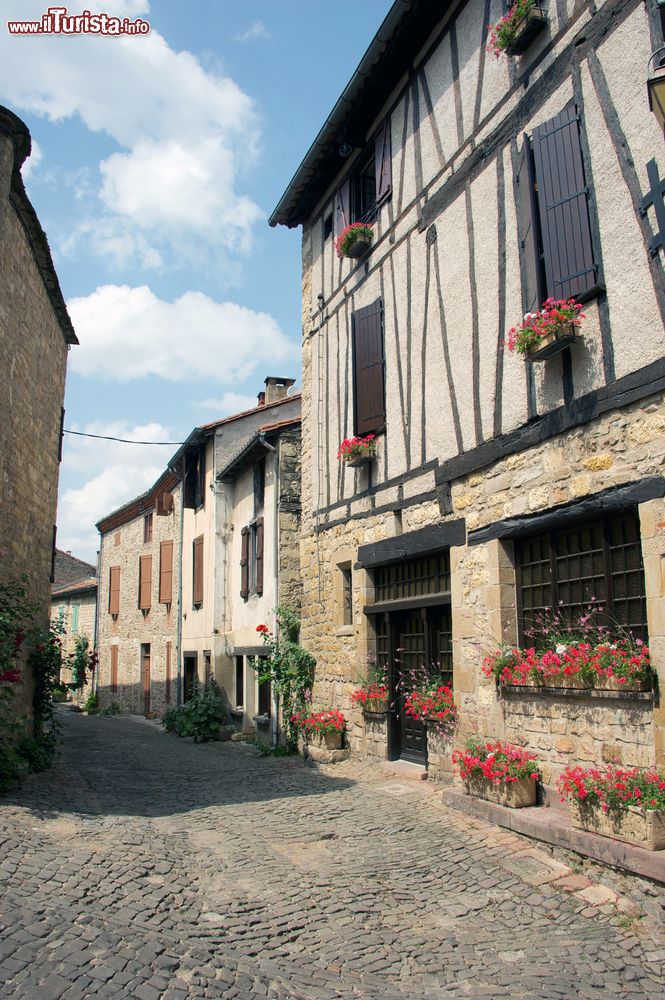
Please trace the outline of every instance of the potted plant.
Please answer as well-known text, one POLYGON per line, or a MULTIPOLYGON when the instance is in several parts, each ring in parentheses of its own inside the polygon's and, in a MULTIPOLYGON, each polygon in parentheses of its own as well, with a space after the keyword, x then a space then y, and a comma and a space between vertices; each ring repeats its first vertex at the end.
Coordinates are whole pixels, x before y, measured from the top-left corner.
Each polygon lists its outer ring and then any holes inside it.
POLYGON ((405 714, 416 720, 423 720, 431 723, 444 725, 455 722, 457 710, 452 689, 436 680, 432 680, 425 688, 412 690, 405 694, 404 703, 405 714))
POLYGON ((526 314, 521 324, 508 330, 507 343, 508 350, 517 352, 529 361, 542 361, 558 353, 577 339, 577 332, 585 315, 581 312, 582 306, 572 298, 557 300, 548 297, 540 311, 526 314))
POLYGON ((524 649, 517 647, 507 647, 485 658, 482 669, 486 677, 494 677, 498 685, 506 684, 524 686, 567 687, 613 690, 650 690, 653 685, 653 671, 648 647, 640 641, 627 637, 613 641, 592 642, 581 640, 559 641, 539 651, 534 646, 524 649))
POLYGON ((557 784, 563 800, 568 799, 570 803, 572 826, 652 850, 665 850, 665 776, 652 769, 646 770, 609 767, 602 771, 596 768, 568 767, 563 772, 557 784))
POLYGON ((548 24, 548 16, 545 10, 538 4, 537 0, 515 0, 507 13, 494 25, 490 26, 487 49, 497 57, 503 54, 510 56, 523 55, 536 36, 548 24))
POLYGON ((452 761, 458 768, 466 793, 513 808, 517 808, 534 805, 536 801, 536 783, 540 778, 535 756, 523 748, 508 743, 485 741, 479 736, 469 736, 464 749, 453 751, 452 761))
POLYGON ((373 229, 372 225, 359 222, 354 222, 345 227, 336 242, 336 254, 341 260, 345 257, 352 258, 360 258, 370 249, 373 238, 373 229))
POLYGON ((351 697, 352 703, 359 705, 365 715, 376 715, 387 714, 389 707, 389 693, 387 685, 373 680, 368 680, 363 686, 352 692, 351 697))
POLYGON ((290 721, 296 727, 307 743, 315 743, 329 750, 342 749, 343 745, 346 726, 346 721, 342 712, 338 710, 327 710, 317 713, 297 712, 292 715, 290 721))
POLYGON ((370 463, 376 458, 376 437, 372 433, 364 436, 356 436, 350 439, 344 439, 339 446, 337 454, 337 458, 345 463, 348 467, 360 467, 370 463))

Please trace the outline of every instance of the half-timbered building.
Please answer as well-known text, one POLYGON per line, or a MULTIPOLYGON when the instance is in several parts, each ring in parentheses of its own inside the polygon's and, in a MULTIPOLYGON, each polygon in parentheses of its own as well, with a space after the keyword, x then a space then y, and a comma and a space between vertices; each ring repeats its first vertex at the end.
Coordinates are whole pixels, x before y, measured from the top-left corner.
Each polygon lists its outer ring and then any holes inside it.
POLYGON ((646 96, 647 63, 664 38, 655 0, 610 0, 599 4, 550 0, 544 26, 517 55, 495 57, 487 51, 488 26, 505 12, 498 0, 396 0, 272 215, 271 225, 302 226, 303 391, 303 643, 317 656, 316 703, 343 708, 354 720, 349 739, 356 750, 433 765, 425 726, 405 719, 398 680, 424 665, 452 683, 463 726, 496 737, 519 738, 539 753, 547 783, 569 762, 614 761, 641 766, 665 760, 665 712, 647 692, 552 694, 530 691, 503 698, 480 668, 485 655, 506 642, 522 641, 538 611, 551 606, 570 614, 597 599, 613 621, 648 640, 661 681, 665 680, 665 480, 665 373, 663 241, 664 140, 646 96), (550 297, 584 303, 581 334, 546 360, 530 361, 507 349, 507 331, 550 297), (361 724, 349 698, 368 662, 376 658, 390 665, 393 707, 385 720, 361 724), (338 259, 335 240, 356 220, 373 224, 373 243, 363 257, 338 259), (342 439, 375 434, 377 458, 356 470, 336 458, 342 439))

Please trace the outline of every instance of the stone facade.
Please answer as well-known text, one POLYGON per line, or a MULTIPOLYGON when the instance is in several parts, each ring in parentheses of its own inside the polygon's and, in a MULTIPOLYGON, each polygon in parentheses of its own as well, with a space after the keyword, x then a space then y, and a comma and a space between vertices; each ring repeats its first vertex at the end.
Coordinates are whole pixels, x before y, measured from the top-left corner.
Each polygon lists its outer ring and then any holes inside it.
MULTIPOLYGON (((30 135, 25 125, 8 110, 0 107, 0 420, 3 442, 0 452, 0 578, 6 582, 27 575, 30 599, 40 608, 40 625, 47 626, 50 603, 50 581, 56 512, 62 411, 68 346, 78 343, 64 304, 45 235, 23 187, 20 168, 30 151, 30 135)), ((20 699, 24 715, 30 714, 31 686, 26 668, 20 699)))
POLYGON ((636 209, 635 193, 650 188, 645 166, 652 158, 663 172, 662 137, 642 95, 643 79, 633 66, 645 64, 661 30, 651 9, 611 3, 587 10, 582 31, 570 6, 550 10, 550 32, 536 39, 529 53, 529 74, 518 78, 513 59, 488 60, 478 51, 486 8, 473 0, 436 26, 431 9, 418 5, 391 29, 390 56, 383 56, 387 38, 376 39, 346 92, 348 112, 339 107, 310 153, 270 221, 302 226, 303 391, 302 494, 303 642, 317 659, 315 704, 343 709, 349 720, 348 743, 354 751, 379 758, 399 755, 396 708, 383 720, 363 720, 349 696, 378 654, 381 619, 397 634, 410 607, 427 618, 433 601, 401 600, 372 614, 381 545, 388 565, 446 552, 450 562, 450 590, 439 603, 450 608, 453 686, 460 719, 453 739, 427 736, 430 773, 449 778, 451 745, 474 731, 523 743, 538 753, 547 785, 553 783, 565 763, 665 764, 664 712, 653 699, 525 694, 504 699, 480 670, 484 656, 516 638, 518 592, 513 537, 537 534, 540 515, 584 524, 608 510, 639 512, 649 643, 662 690, 665 679, 662 473, 665 459, 665 423, 663 327, 665 292, 662 263, 648 252, 656 220, 636 209), (562 355, 531 365, 503 349, 507 330, 526 310, 529 273, 525 256, 522 151, 530 156, 536 132, 575 102, 596 273, 601 284, 586 295, 583 337, 562 355), (383 341, 385 427, 378 429, 378 455, 369 472, 342 467, 335 457, 339 440, 354 433, 358 405, 353 343, 361 311, 377 307, 383 341), (334 234, 357 169, 386 122, 391 141, 392 190, 376 209, 373 249, 363 261, 335 259, 334 234), (352 621, 340 621, 340 569, 352 566, 352 621), (347 161, 336 156, 344 116, 355 145, 347 161), (402 67, 410 82, 397 84, 402 67), (442 541, 427 549, 434 532, 442 541))
POLYGON ((64 628, 62 638, 62 648, 65 659, 61 673, 61 681, 68 684, 72 681, 72 671, 67 662, 69 656, 76 651, 76 639, 80 636, 84 636, 88 639, 91 652, 95 648, 97 599, 97 577, 59 588, 54 588, 51 598, 51 621, 61 623, 64 628))

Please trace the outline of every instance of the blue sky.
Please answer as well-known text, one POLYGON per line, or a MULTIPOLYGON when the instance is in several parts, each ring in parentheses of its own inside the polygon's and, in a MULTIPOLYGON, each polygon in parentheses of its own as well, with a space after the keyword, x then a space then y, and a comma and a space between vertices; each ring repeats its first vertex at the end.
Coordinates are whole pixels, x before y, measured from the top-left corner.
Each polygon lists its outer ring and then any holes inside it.
MULTIPOLYGON (((68 13, 92 12, 142 18, 151 24, 150 35, 128 39, 77 35, 9 36, 6 20, 39 20, 50 4, 29 0, 0 0, 0 102, 18 114, 30 128, 35 151, 23 171, 27 189, 49 238, 58 274, 81 345, 70 352, 66 403, 68 428, 147 441, 181 441, 194 426, 252 405, 267 373, 300 376, 300 230, 270 229, 266 220, 392 4, 390 0, 199 0, 112 0, 68 5, 68 13)), ((58 523, 58 544, 84 558, 93 558, 97 543, 94 521, 152 484, 175 449, 106 443, 66 435, 62 467, 58 523)))

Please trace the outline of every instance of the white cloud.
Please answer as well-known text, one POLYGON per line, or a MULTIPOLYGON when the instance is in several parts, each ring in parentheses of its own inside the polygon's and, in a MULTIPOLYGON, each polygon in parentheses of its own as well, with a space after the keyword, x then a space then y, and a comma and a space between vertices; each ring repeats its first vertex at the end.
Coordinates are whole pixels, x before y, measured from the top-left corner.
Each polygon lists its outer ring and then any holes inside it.
POLYGON ((262 38, 270 38, 271 34, 261 19, 253 22, 251 26, 245 31, 235 36, 235 40, 239 42, 243 42, 251 41, 262 38))
POLYGON ((194 403, 195 408, 207 415, 207 420, 211 421, 248 410, 254 408, 258 403, 257 395, 245 395, 232 392, 225 392, 221 398, 208 398, 194 403))
POLYGON ((36 169, 43 159, 43 153, 40 147, 36 141, 32 138, 31 147, 31 151, 30 155, 24 162, 21 169, 21 173, 24 181, 32 177, 36 169))
MULTIPOLYGON (((39 114, 54 122, 78 117, 90 131, 107 133, 119 147, 100 163, 99 185, 86 211, 90 221, 77 227, 69 242, 69 249, 83 242, 97 253, 106 251, 105 241, 96 239, 93 221, 115 234, 110 255, 116 255, 121 242, 123 255, 145 267, 161 267, 166 256, 173 264, 182 259, 180 248, 204 243, 212 251, 214 267, 227 257, 248 252, 253 224, 262 216, 258 207, 238 189, 242 174, 255 161, 259 150, 259 127, 254 101, 218 69, 205 69, 192 53, 173 50, 154 27, 148 36, 101 38, 93 36, 25 38, 0 33, 1 92, 3 101, 15 108, 39 114)), ((149 13, 149 4, 140 0, 115 0, 114 11, 129 16, 149 13)), ((40 18, 44 6, 36 0, 20 3, 21 19, 40 18)))
POLYGON ((70 369, 84 376, 97 376, 124 382, 148 376, 156 376, 173 382, 196 379, 216 380, 220 385, 231 385, 248 377, 268 356, 273 364, 287 364, 295 370, 298 362, 298 346, 284 335, 272 316, 229 302, 218 302, 200 292, 188 292, 171 303, 160 299, 146 286, 135 287, 108 285, 100 287, 88 297, 71 299, 67 306, 81 344, 71 352, 70 369))
MULTIPOLYGON (((65 435, 63 454, 63 467, 68 479, 88 477, 83 485, 64 489, 61 493, 58 514, 58 546, 84 559, 94 559, 99 537, 94 525, 100 518, 142 493, 151 486, 166 468, 166 464, 178 446, 138 445, 65 435)), ((115 421, 110 423, 95 422, 87 424, 82 428, 75 424, 72 429, 94 434, 127 438, 138 441, 174 441, 173 430, 157 423, 132 426, 125 421, 115 421)))

